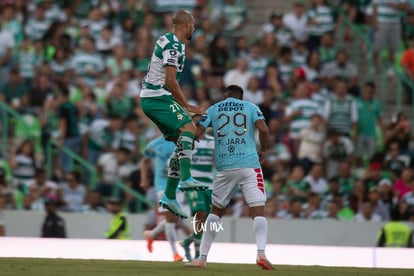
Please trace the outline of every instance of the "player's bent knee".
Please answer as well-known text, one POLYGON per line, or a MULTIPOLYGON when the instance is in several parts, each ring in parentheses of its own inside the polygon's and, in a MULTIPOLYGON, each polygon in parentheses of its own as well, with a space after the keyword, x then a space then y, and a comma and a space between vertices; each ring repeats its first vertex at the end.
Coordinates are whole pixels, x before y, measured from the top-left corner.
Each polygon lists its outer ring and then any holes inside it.
POLYGON ((213 203, 210 214, 213 214, 218 216, 221 217, 224 215, 225 207, 218 206, 214 203, 213 203))
POLYGON ((259 216, 264 216, 264 208, 265 202, 261 201, 259 201, 257 202, 250 203, 248 204, 250 211, 250 216, 253 218, 259 216))

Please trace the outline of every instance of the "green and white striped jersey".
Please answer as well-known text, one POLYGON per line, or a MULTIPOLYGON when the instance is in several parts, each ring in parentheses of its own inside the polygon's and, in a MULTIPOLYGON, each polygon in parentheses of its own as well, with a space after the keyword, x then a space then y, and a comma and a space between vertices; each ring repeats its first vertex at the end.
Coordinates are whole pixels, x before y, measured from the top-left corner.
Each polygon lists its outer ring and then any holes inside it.
POLYGON ((265 75, 265 71, 268 64, 268 60, 262 56, 258 58, 254 58, 250 56, 247 58, 249 67, 249 71, 253 73, 254 76, 260 79, 265 75))
POLYGON ((89 142, 88 146, 92 148, 101 150, 102 149, 108 146, 113 146, 113 143, 115 143, 116 139, 119 134, 117 133, 111 133, 109 129, 109 121, 104 119, 98 119, 93 121, 89 128, 88 132, 89 136, 89 142))
POLYGON ((175 67, 177 71, 176 79, 179 81, 184 66, 185 56, 185 44, 180 41, 171 31, 159 38, 156 42, 149 66, 147 74, 143 81, 140 97, 156 97, 164 95, 171 95, 171 93, 165 85, 165 71, 164 67, 169 66, 175 67))
POLYGON ((63 76, 66 71, 70 68, 70 65, 68 61, 64 61, 63 63, 58 63, 54 60, 53 59, 50 63, 50 66, 52 70, 55 74, 59 76, 63 76))
POLYGON ((115 141, 113 144, 115 148, 118 148, 123 147, 128 149, 132 152, 134 152, 136 149, 138 142, 138 136, 132 133, 126 129, 123 130, 117 133, 115 141))
POLYGON ((43 62, 43 58, 35 53, 33 49, 31 49, 27 51, 19 51, 17 55, 18 55, 18 60, 20 75, 24 78, 33 78, 35 74, 36 65, 37 66, 38 66, 43 62))
POLYGON ((396 4, 405 3, 408 1, 404 0, 373 0, 373 5, 377 4, 377 18, 378 22, 383 23, 400 23, 401 15, 402 15, 400 11, 389 6, 387 5, 390 4, 396 4))
POLYGON ((325 106, 327 100, 329 100, 329 91, 325 88, 323 88, 319 91, 315 92, 311 95, 311 99, 317 103, 319 107, 319 110, 323 110, 325 106))
POLYGON ((191 173, 194 178, 198 181, 209 185, 213 183, 214 175, 214 137, 207 135, 198 142, 194 142, 194 147, 192 159, 191 169, 191 173))
POLYGON ((307 27, 311 35, 320 36, 327 32, 333 31, 334 27, 334 21, 332 11, 328 6, 319 6, 314 9, 311 9, 307 14, 309 19, 314 21, 318 24, 307 27))
POLYGON ((82 51, 78 51, 73 57, 71 61, 70 67, 76 72, 76 74, 84 78, 92 78, 88 72, 91 69, 97 72, 102 72, 105 68, 104 62, 102 58, 99 54, 95 53, 87 53, 82 51))
POLYGON ((278 67, 279 71, 281 80, 286 84, 290 79, 292 77, 293 71, 296 66, 295 62, 285 63, 281 61, 280 62, 278 67))
POLYGON ((38 40, 42 39, 45 34, 49 29, 51 25, 51 22, 45 19, 45 20, 40 21, 34 18, 30 18, 25 27, 25 34, 29 39, 34 40, 38 40))
POLYGON ((286 116, 290 116, 294 111, 299 110, 303 113, 302 114, 293 118, 289 125, 290 131, 289 136, 293 139, 297 138, 301 129, 308 128, 310 125, 311 118, 313 114, 317 113, 319 108, 318 103, 310 99, 295 99, 286 107, 285 114, 286 116))
POLYGON ((341 134, 350 134, 352 129, 352 123, 358 122, 358 118, 357 107, 356 102, 351 97, 347 97, 344 99, 339 99, 333 95, 330 100, 327 101, 324 110, 324 116, 328 123, 329 128, 335 129, 341 134))
POLYGON ((414 206, 414 192, 412 191, 411 191, 407 193, 402 197, 402 202, 405 203, 411 207, 412 206, 414 206))
POLYGON ((31 181, 33 181, 35 174, 35 165, 33 159, 26 156, 22 154, 18 154, 15 158, 17 165, 13 172, 14 178, 18 185, 19 184, 29 185, 31 181))

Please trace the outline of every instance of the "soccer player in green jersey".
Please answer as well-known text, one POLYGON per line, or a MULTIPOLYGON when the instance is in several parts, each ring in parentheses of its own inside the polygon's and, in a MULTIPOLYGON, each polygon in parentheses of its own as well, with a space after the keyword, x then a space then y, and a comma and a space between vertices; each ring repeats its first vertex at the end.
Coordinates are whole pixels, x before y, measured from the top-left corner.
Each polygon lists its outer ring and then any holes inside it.
MULTIPOLYGON (((190 246, 194 241, 195 254, 195 258, 198 258, 200 254, 200 249, 201 239, 203 232, 203 224, 207 217, 210 211, 212 202, 212 189, 214 177, 214 137, 209 135, 202 135, 194 145, 191 172, 194 178, 201 183, 208 185, 209 189, 201 191, 186 191, 185 196, 190 207, 192 219, 191 224, 192 224, 193 234, 180 242, 180 245, 184 248, 186 257, 188 261, 192 261, 192 258, 190 250, 190 246)), ((198 121, 199 117, 195 120, 198 121)))
POLYGON ((180 10, 173 16, 173 27, 172 31, 159 37, 156 42, 149 66, 147 74, 143 81, 140 95, 142 108, 145 114, 156 124, 167 140, 176 142, 177 147, 170 160, 170 167, 167 184, 165 191, 165 195, 159 202, 161 206, 169 210, 178 217, 183 218, 188 218, 176 200, 176 193, 177 185, 180 190, 202 190, 208 188, 203 184, 197 182, 191 175, 190 171, 192 155, 192 149, 196 127, 187 112, 199 114, 204 113, 201 108, 189 104, 183 94, 178 82, 184 66, 185 54, 185 46, 184 41, 190 39, 194 30, 194 18, 188 11, 180 10))

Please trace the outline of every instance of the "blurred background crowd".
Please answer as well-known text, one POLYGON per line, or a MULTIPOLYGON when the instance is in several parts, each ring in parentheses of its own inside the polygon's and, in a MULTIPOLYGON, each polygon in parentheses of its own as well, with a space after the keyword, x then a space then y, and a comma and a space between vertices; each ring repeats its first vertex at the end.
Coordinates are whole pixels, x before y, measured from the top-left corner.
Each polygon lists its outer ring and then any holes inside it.
MULTIPOLYGON (((249 0, 82 0, 67 1, 31 0, 2 0, 0 8, 0 93, 2 124, 2 152, 0 164, 0 209, 42 211, 46 200, 54 199, 62 212, 105 212, 104 200, 115 194, 123 199, 125 210, 132 213, 147 211, 151 192, 140 188, 140 162, 145 145, 160 134, 140 109, 140 85, 151 56, 155 40, 172 28, 172 11, 182 8, 192 10, 195 20, 196 30, 187 46, 185 65, 180 84, 183 92, 190 102, 206 108, 221 99, 223 87, 232 84, 240 85, 245 90, 244 99, 257 104, 263 112, 270 130, 270 144, 263 167, 267 191, 266 216, 277 219, 331 219, 365 221, 386 221, 390 219, 390 209, 397 208, 402 219, 414 220, 414 187, 412 133, 410 119, 405 112, 384 112, 385 106, 379 99, 379 83, 376 78, 381 70, 386 70, 387 82, 395 85, 386 91, 392 98, 396 88, 397 67, 405 77, 403 102, 411 103, 410 80, 414 78, 414 10, 409 1, 329 1, 323 0, 301 1, 285 1, 284 9, 267 11, 268 18, 252 18, 248 8, 249 0), (340 33, 339 26, 347 18, 375 46, 371 48, 365 43, 358 45, 367 60, 372 51, 372 65, 361 73, 361 67, 350 58, 354 50, 347 46, 356 39, 355 31, 347 25, 340 33), (266 23, 253 29, 249 26, 258 20, 266 23), (86 165, 80 159, 86 160, 93 168, 85 170, 86 165), (120 190, 119 183, 129 188, 120 190)), ((235 217, 248 216, 248 210, 240 194, 235 194, 227 214, 235 217)), ((396 103, 389 103, 393 111, 396 103)))

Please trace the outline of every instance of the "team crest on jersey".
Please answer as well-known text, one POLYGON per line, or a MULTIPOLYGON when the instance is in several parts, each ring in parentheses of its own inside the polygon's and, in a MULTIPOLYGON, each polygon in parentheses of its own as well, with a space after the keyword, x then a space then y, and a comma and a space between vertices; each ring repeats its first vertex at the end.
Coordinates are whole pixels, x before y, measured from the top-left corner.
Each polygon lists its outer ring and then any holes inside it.
POLYGON ((184 116, 180 113, 176 113, 177 117, 178 120, 181 121, 183 120, 184 116))

